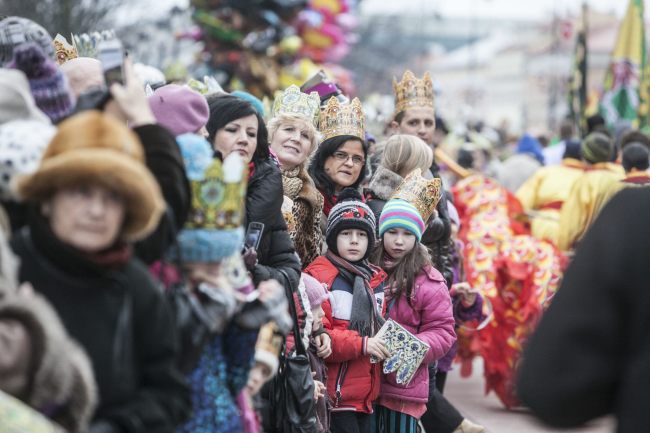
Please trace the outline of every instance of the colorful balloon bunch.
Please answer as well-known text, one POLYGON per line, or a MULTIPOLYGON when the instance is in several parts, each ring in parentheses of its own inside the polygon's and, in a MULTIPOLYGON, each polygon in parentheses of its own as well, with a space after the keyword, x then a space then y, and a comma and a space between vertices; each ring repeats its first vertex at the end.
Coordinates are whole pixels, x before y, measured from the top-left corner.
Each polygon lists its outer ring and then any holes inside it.
POLYGON ((347 70, 332 64, 340 61, 347 53, 355 37, 353 30, 357 21, 351 13, 353 0, 192 0, 193 18, 198 28, 186 31, 181 37, 204 41, 204 49, 200 61, 206 66, 201 75, 213 75, 228 90, 245 89, 259 97, 267 96, 272 97, 275 91, 293 84, 300 85, 320 69, 325 69, 347 91, 352 91, 351 76, 347 70))

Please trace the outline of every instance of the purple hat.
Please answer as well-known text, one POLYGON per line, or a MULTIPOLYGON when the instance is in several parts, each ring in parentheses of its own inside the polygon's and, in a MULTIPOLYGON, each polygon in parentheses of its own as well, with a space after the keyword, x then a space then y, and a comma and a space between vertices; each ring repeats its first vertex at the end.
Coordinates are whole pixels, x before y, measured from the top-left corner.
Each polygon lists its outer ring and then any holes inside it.
POLYGON ((326 300, 329 298, 329 293, 325 288, 323 284, 310 275, 302 272, 302 279, 304 283, 307 296, 312 310, 313 309, 319 306, 326 300))
POLYGON ((188 133, 196 133, 206 124, 209 118, 209 108, 206 100, 200 93, 193 91, 190 87, 183 85, 169 84, 159 88, 148 98, 150 106, 156 118, 160 124, 168 129, 176 136, 188 133))
POLYGON ((52 122, 56 123, 71 114, 74 108, 74 98, 70 90, 67 79, 56 63, 50 59, 36 42, 27 42, 14 48, 13 59, 6 67, 19 70, 25 74, 29 82, 30 89, 38 108, 50 118, 52 122))

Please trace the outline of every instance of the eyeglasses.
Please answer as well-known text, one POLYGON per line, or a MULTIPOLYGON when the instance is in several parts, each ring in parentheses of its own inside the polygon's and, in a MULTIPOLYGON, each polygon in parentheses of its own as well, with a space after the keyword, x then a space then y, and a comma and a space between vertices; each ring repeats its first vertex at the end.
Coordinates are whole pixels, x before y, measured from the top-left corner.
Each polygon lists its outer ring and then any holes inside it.
POLYGON ((357 155, 349 155, 348 153, 340 151, 335 151, 332 156, 338 161, 342 163, 343 163, 347 162, 350 158, 352 161, 353 165, 358 166, 364 165, 365 163, 365 159, 357 155))

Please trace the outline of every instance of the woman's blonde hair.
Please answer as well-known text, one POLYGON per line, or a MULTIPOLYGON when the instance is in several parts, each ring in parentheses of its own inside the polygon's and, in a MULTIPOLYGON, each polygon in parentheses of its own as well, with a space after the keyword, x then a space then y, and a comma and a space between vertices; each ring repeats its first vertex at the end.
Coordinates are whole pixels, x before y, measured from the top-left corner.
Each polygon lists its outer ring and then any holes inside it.
POLYGON ((388 169, 393 172, 405 177, 415 169, 420 168, 423 174, 429 169, 433 161, 433 151, 424 141, 417 137, 410 135, 399 134, 391 136, 385 143, 383 150, 383 156, 381 162, 381 166, 388 169))
POLYGON ((269 146, 273 142, 274 136, 280 127, 288 124, 293 125, 301 129, 305 129, 308 133, 310 140, 310 150, 309 155, 305 163, 309 160, 309 156, 313 154, 317 147, 320 140, 320 134, 312 122, 306 119, 303 115, 290 113, 280 113, 269 121, 267 125, 269 136, 269 146))

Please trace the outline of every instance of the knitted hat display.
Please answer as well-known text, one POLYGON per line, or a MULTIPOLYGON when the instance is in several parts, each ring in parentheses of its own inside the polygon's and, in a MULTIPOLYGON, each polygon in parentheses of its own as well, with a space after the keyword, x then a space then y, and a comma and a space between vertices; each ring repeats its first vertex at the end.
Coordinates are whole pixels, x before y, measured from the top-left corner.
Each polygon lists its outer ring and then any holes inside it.
POLYGON ((326 300, 329 299, 329 293, 323 284, 310 275, 305 273, 302 273, 301 277, 303 280, 305 288, 311 309, 317 308, 319 306, 326 300))
POLYGON ((57 64, 47 56, 36 43, 31 42, 17 46, 14 50, 14 57, 7 67, 23 71, 29 81, 31 92, 38 107, 55 123, 70 115, 74 108, 74 101, 65 76, 59 69, 57 64))
POLYGON ((159 88, 148 98, 150 106, 156 118, 160 124, 168 129, 176 136, 188 133, 196 133, 207 123, 209 116, 209 108, 206 99, 200 94, 189 87, 184 85, 169 84, 159 88))
POLYGON ((381 238, 387 230, 397 228, 401 228, 406 230, 415 235, 419 242, 425 229, 425 224, 417 208, 412 204, 401 199, 390 199, 384 206, 379 221, 379 237, 381 238))
POLYGON ((614 149, 614 142, 606 135, 599 132, 593 132, 586 137, 582 142, 581 151, 584 160, 592 164, 610 161, 613 155, 614 149))
POLYGON ((24 73, 20 71, 11 69, 0 68, 0 124, 13 120, 33 120, 48 124, 51 123, 50 119, 37 107, 30 90, 29 83, 24 73))
POLYGON ((86 57, 79 57, 70 60, 60 65, 60 70, 64 73, 67 78, 71 91, 75 98, 78 98, 81 94, 94 88, 102 88, 106 86, 101 63, 97 59, 86 57))
POLYGON ((158 183, 145 165, 144 151, 138 138, 131 130, 114 118, 96 111, 87 111, 73 116, 59 124, 57 132, 46 149, 37 171, 30 175, 20 177, 16 179, 16 191, 21 199, 32 202, 41 202, 47 200, 58 190, 79 184, 96 183, 116 192, 124 199, 126 214, 122 231, 123 240, 132 241, 142 239, 155 229, 165 208, 165 204, 158 183))
POLYGON ((0 66, 3 66, 12 60, 14 53, 14 48, 26 42, 35 42, 43 51, 48 59, 55 60, 55 53, 52 36, 40 25, 33 21, 22 17, 12 16, 0 20, 0 66))
POLYGON ((50 124, 40 122, 32 120, 15 120, 0 125, 0 200, 16 200, 17 198, 11 187, 12 181, 19 175, 25 175, 33 173, 37 169, 45 149, 56 132, 56 128, 50 124))
POLYGON ((244 207, 247 181, 246 168, 242 160, 237 153, 233 153, 226 158, 222 164, 220 160, 213 157, 213 150, 206 139, 195 134, 184 134, 176 138, 184 160, 187 174, 192 189, 192 200, 190 212, 184 227, 178 235, 178 248, 170 250, 170 258, 187 262, 218 263, 242 249, 244 233, 242 226, 244 217, 244 207))
POLYGON ((376 223, 374 214, 367 205, 363 203, 362 198, 359 192, 352 188, 345 188, 338 196, 337 203, 331 210, 327 220, 326 241, 329 249, 338 255, 337 242, 337 237, 340 232, 347 229, 359 229, 365 231, 368 237, 368 247, 363 259, 367 258, 374 246, 375 238, 376 223))

